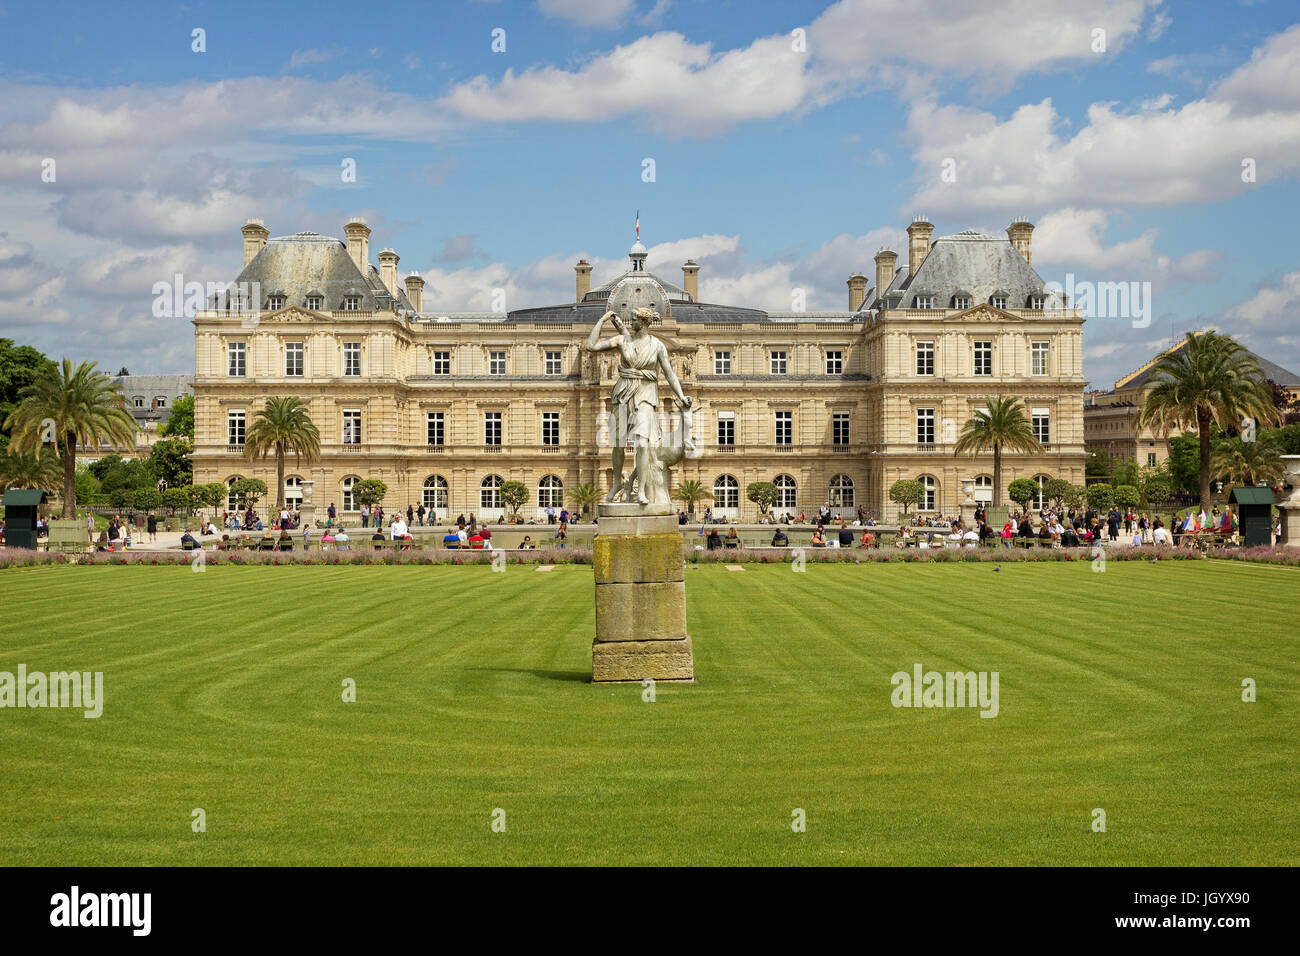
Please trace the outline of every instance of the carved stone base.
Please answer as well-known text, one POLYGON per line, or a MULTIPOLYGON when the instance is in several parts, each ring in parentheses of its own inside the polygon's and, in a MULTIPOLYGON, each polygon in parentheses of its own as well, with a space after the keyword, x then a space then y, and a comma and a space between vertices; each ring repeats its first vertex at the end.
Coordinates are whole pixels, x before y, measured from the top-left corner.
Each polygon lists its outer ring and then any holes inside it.
POLYGON ((1283 501, 1279 506, 1281 513, 1281 528, 1282 534, 1279 543, 1293 547, 1300 547, 1300 501, 1294 504, 1289 501, 1283 501))
POLYGON ((681 535, 673 513, 648 513, 640 505, 602 504, 598 509, 600 521, 593 545, 593 568, 595 581, 596 635, 593 645, 593 681, 693 680, 693 648, 686 629, 684 555, 681 535))

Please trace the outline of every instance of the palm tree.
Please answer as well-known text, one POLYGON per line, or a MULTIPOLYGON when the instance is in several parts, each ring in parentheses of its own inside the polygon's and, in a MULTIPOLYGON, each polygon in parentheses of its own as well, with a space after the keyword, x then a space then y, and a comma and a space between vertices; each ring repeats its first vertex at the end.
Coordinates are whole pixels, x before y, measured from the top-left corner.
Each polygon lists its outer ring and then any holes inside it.
POLYGON ((1253 486, 1261 484, 1273 485, 1280 481, 1284 472, 1280 449, 1272 437, 1262 437, 1257 441, 1249 442, 1236 438, 1223 443, 1214 449, 1211 458, 1211 476, 1232 485, 1253 486))
POLYGON ((257 413, 247 432, 245 442, 246 454, 252 461, 275 454, 277 467, 276 510, 284 507, 285 458, 288 451, 292 450, 299 465, 304 457, 310 461, 318 457, 320 449, 320 435, 309 415, 308 407, 299 397, 269 397, 264 408, 257 413))
POLYGON ((76 516, 75 482, 77 449, 79 445, 97 448, 104 441, 134 449, 136 424, 126 410, 124 397, 108 375, 97 370, 97 362, 83 362, 75 366, 66 357, 56 368, 20 391, 21 402, 6 420, 5 427, 12 430, 12 444, 17 451, 28 451, 51 441, 62 450, 63 474, 63 500, 61 518, 70 519, 76 516))
POLYGON ((46 451, 42 445, 32 450, 23 452, 10 449, 0 460, 0 490, 17 489, 37 489, 52 493, 57 492, 62 483, 62 465, 55 453, 46 451))
POLYGON ((1197 429, 1200 458, 1199 487, 1201 509, 1208 510, 1210 506, 1211 453, 1210 442, 1213 427, 1236 426, 1245 418, 1251 418, 1261 425, 1275 420, 1277 415, 1256 360, 1231 337, 1211 331, 1187 334, 1181 347, 1165 353, 1155 367, 1154 386, 1145 398, 1138 420, 1139 427, 1153 425, 1166 434, 1175 427, 1197 429))
POLYGON ((678 487, 673 497, 687 504, 688 513, 694 513, 696 503, 700 501, 713 498, 713 494, 697 481, 688 479, 679 483, 678 487))
POLYGON ((1034 434, 1023 405, 1016 398, 1000 396, 988 399, 985 408, 977 410, 973 418, 965 423, 954 447, 954 455, 969 454, 974 457, 991 448, 993 456, 993 483, 991 506, 1002 507, 1002 449, 1028 453, 1042 453, 1043 449, 1034 434))
POLYGON ((568 496, 570 501, 581 510, 581 513, 586 514, 591 506, 599 502, 602 496, 598 488, 592 482, 584 482, 570 489, 568 496))

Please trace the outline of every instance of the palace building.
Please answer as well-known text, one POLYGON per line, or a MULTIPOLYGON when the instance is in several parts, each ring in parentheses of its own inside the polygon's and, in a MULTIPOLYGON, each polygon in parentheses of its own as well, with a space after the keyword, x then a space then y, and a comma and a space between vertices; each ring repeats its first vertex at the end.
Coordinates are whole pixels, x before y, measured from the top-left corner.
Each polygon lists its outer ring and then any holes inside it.
POLYGON ((354 512, 351 485, 364 477, 387 483, 386 512, 424 503, 439 515, 501 516, 501 482, 519 480, 533 491, 525 518, 571 504, 570 491, 588 481, 606 492, 612 481, 605 415, 617 365, 612 353, 588 354, 581 347, 620 278, 642 274, 657 281, 669 296, 668 316, 651 331, 665 341, 686 394, 695 399, 695 456, 674 470, 674 482, 695 479, 711 492, 713 513, 752 520, 758 509, 744 497, 749 482, 772 481, 783 495, 775 510, 813 513, 824 503, 847 514, 861 506, 885 520, 899 514, 886 492, 900 478, 919 478, 927 491, 921 510, 957 513, 964 479, 974 479, 977 500, 991 497, 992 455, 954 457, 956 435, 991 395, 1021 397, 1044 449, 1042 454, 1003 453, 1003 478, 1084 480, 1082 317, 1052 293, 1032 267, 1032 224, 1016 220, 1000 238, 968 231, 932 239, 932 224, 920 217, 909 226, 908 263, 899 269, 897 253, 882 249, 875 257, 874 281, 858 272, 848 278, 848 309, 828 312, 779 312, 699 301, 699 265, 685 262, 680 285, 645 271, 646 248, 637 240, 626 271, 592 288, 592 265, 578 261, 573 302, 503 312, 443 313, 416 272, 399 279, 398 254, 385 248, 371 264, 369 227, 358 218, 344 225, 344 241, 307 232, 272 239, 260 220, 243 226, 243 267, 235 287, 258 291, 255 304, 220 295, 195 317, 195 483, 256 477, 275 484, 275 460, 251 462, 244 455, 244 434, 270 395, 295 395, 306 401, 323 438, 320 459, 298 465, 288 458, 287 497, 300 501, 302 480, 314 481, 314 505, 354 512))

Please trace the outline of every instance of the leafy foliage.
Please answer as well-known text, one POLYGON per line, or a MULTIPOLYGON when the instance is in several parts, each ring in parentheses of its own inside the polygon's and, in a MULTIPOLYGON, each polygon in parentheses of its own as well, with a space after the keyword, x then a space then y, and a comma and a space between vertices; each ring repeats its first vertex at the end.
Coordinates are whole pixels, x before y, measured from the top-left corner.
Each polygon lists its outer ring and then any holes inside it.
POLYGON ((916 479, 900 479, 892 484, 888 492, 889 500, 902 506, 905 517, 910 506, 918 505, 923 500, 924 488, 921 482, 916 479))
POLYGON ((985 408, 979 410, 963 427, 954 448, 954 455, 969 454, 974 457, 988 449, 992 450, 994 463, 993 486, 991 503, 993 507, 1000 507, 1002 499, 1002 450, 1027 453, 1041 453, 1043 449, 1034 436, 1031 424, 1019 399, 1004 396, 988 399, 985 408))
POLYGON ((761 514, 766 515, 770 509, 779 499, 780 493, 773 482, 752 482, 747 485, 746 492, 747 499, 758 506, 761 514))

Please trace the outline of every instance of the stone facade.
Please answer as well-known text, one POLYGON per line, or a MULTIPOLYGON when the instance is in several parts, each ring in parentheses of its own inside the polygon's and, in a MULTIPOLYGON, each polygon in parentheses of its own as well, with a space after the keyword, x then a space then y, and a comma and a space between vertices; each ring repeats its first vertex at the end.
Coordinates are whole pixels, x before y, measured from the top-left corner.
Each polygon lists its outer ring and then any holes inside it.
MULTIPOLYGON (((547 503, 573 508, 568 493, 585 481, 608 491, 611 479, 604 414, 616 371, 613 357, 583 353, 581 345, 619 278, 644 270, 644 247, 634 247, 631 269, 592 290, 589 264, 576 265, 575 302, 503 313, 440 313, 416 274, 399 283, 396 252, 380 252, 381 269, 369 263, 369 229, 357 219, 346 225, 347 242, 307 233, 273 239, 259 222, 243 230, 244 270, 237 279, 262 295, 252 315, 220 297, 195 317, 196 483, 255 477, 274 483, 274 461, 247 462, 240 438, 267 395, 292 393, 307 401, 323 440, 319 462, 287 465, 290 483, 313 478, 316 506, 347 510, 349 481, 375 477, 388 484, 387 511, 425 503, 445 515, 501 516, 496 480, 520 480, 533 492, 525 517, 541 516, 547 503)), ((669 315, 652 331, 666 342, 685 392, 696 400, 695 433, 698 454, 674 469, 674 481, 695 480, 714 493, 714 513, 752 519, 758 511, 744 496, 750 481, 777 481, 787 496, 777 510, 812 514, 823 502, 847 513, 861 506, 883 519, 897 514, 885 495, 896 478, 926 477, 933 489, 932 511, 957 513, 961 478, 992 476, 991 456, 954 458, 951 447, 962 424, 992 395, 1013 394, 1041 413, 1045 455, 1004 455, 1004 481, 1045 475, 1083 483, 1081 316, 1051 299, 1028 261, 1027 223, 1019 223, 1017 241, 967 232, 930 241, 927 222, 910 228, 913 263, 895 271, 893 252, 877 255, 874 289, 860 272, 849 278, 849 309, 838 312, 778 312, 697 302, 698 264, 686 262, 680 286, 654 276, 669 294, 669 315)))

